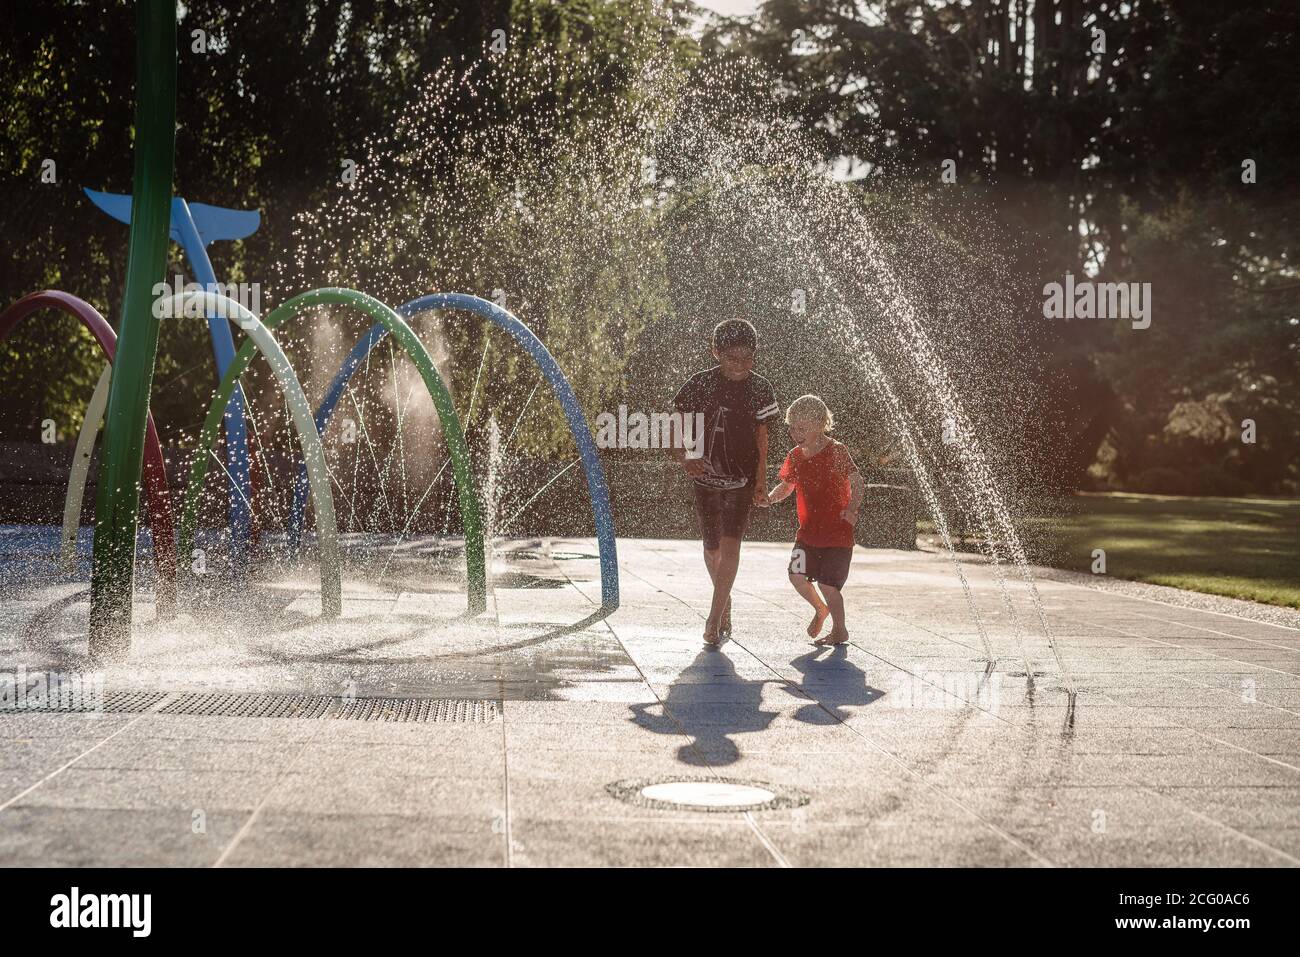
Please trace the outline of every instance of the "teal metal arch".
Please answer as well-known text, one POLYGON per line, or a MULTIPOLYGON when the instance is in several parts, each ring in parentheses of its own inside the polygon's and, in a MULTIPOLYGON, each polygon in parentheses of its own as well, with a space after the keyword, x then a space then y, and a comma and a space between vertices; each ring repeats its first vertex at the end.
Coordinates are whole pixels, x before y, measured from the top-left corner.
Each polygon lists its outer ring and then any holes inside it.
MULTIPOLYGON (((287 358, 267 326, 252 312, 234 300, 209 292, 188 292, 168 299, 172 316, 188 315, 190 303, 201 303, 203 312, 194 315, 222 316, 238 324, 249 338, 226 374, 232 383, 235 377, 229 374, 241 356, 246 366, 255 349, 265 356, 289 407, 302 452, 307 463, 316 510, 320 550, 322 615, 336 618, 341 612, 341 573, 337 527, 323 448, 313 422, 309 403, 287 358)), ((182 518, 178 552, 182 562, 187 561, 194 545, 197 516, 197 495, 191 500, 195 471, 192 463, 191 487, 187 488, 187 509, 182 518)), ((210 409, 195 458, 196 463, 202 463, 198 480, 200 487, 207 457, 225 409, 224 401, 215 413, 210 409)))
MULTIPOLYGON (((347 304, 370 316, 388 334, 392 334, 417 368, 436 408, 451 457, 465 532, 468 614, 477 614, 486 609, 486 564, 480 508, 473 487, 468 449, 452 399, 432 359, 414 332, 398 314, 375 298, 356 290, 328 287, 295 296, 269 313, 263 323, 271 330, 304 309, 322 305, 347 304)), ((244 344, 227 370, 209 408, 199 443, 199 450, 191 464, 180 525, 182 558, 193 539, 199 496, 208 466, 209 452, 239 377, 245 372, 254 354, 250 343, 244 344)), ((305 499, 295 499, 296 512, 293 527, 301 527, 305 499)), ((323 435, 325 422, 313 421, 313 435, 323 435)), ((303 467, 311 478, 310 460, 305 460, 303 467)))

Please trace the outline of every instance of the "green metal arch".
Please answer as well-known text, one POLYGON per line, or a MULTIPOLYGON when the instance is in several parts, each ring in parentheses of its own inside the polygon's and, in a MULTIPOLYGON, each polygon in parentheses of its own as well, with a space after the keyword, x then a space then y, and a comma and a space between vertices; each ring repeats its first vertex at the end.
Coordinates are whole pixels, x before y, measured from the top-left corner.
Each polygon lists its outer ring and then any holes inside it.
MULTIPOLYGON (((327 287, 297 295, 270 312, 261 322, 266 328, 273 329, 302 310, 321 305, 339 304, 352 306, 385 326, 417 368, 436 409, 452 461, 454 479, 457 487, 465 535, 469 614, 478 614, 486 608, 486 568, 481 514, 473 486, 469 455, 464 436, 451 396, 432 359, 417 336, 397 313, 372 296, 352 289, 327 287)), ((245 341, 229 367, 211 403, 190 469, 180 524, 179 547, 181 556, 188 555, 194 539, 199 496, 208 467, 209 453, 238 378, 245 372, 254 355, 253 343, 245 341)))
MULTIPOLYGON (((254 352, 259 352, 267 359, 289 406, 304 458, 309 464, 309 476, 317 510, 321 550, 322 615, 336 618, 341 612, 341 573, 336 522, 323 449, 309 405, 291 365, 272 334, 268 325, 239 303, 214 293, 189 292, 172 297, 167 314, 186 317, 190 304, 197 301, 203 308, 203 315, 224 316, 237 324, 248 335, 240 354, 246 366, 254 352)), ((210 409, 198 460, 204 466, 198 476, 199 488, 206 468, 205 459, 226 406, 224 401, 214 415, 210 409)), ((189 558, 193 546, 197 508, 190 514, 188 527, 181 527, 177 557, 189 558)), ((195 473, 192 465, 191 487, 187 489, 187 506, 194 487, 195 473)), ((234 377, 228 376, 232 388, 226 391, 227 400, 233 389, 234 377)))

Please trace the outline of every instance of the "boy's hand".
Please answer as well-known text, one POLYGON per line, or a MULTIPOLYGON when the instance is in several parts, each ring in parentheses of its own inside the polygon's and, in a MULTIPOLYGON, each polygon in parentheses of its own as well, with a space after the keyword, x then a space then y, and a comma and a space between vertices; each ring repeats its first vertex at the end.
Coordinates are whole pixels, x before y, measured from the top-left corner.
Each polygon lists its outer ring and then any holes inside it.
POLYGON ((762 485, 756 485, 754 490, 753 499, 754 504, 761 507, 767 507, 771 504, 768 492, 762 485))
POLYGON ((858 516, 858 511, 856 508, 846 507, 840 514, 841 519, 845 521, 852 526, 856 527, 858 516))

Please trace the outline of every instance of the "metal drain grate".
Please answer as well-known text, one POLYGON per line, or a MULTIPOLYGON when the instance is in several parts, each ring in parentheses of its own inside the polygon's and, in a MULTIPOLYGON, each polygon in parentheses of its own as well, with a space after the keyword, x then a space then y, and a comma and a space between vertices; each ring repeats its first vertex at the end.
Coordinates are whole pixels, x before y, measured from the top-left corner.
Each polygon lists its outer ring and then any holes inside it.
POLYGON ((283 718, 425 723, 438 722, 463 723, 489 723, 502 715, 501 703, 493 699, 346 698, 324 695, 207 693, 109 692, 101 695, 48 694, 41 697, 31 696, 20 701, 0 700, 0 715, 32 713, 146 713, 154 710, 165 701, 157 714, 198 717, 283 718))
POLYGON ((170 715, 272 718, 320 718, 328 715, 336 699, 326 696, 298 695, 206 693, 202 694, 182 694, 161 709, 160 713, 170 715))
POLYGON ((45 713, 143 713, 151 710, 167 697, 166 693, 154 692, 110 692, 100 695, 88 693, 74 696, 52 693, 43 698, 30 696, 20 704, 12 702, 0 703, 0 714, 45 713))
POLYGON ((494 700, 388 698, 345 698, 330 696, 259 694, 208 694, 182 694, 161 709, 160 713, 172 715, 266 718, 332 719, 401 722, 490 722, 500 714, 500 705, 494 700))
POLYGON ((332 717, 350 720, 412 722, 442 722, 485 723, 494 720, 500 712, 497 702, 491 700, 445 699, 358 698, 350 700, 341 700, 339 710, 332 717))
POLYGON ((167 698, 167 694, 163 692, 109 692, 105 697, 104 711, 109 712, 132 713, 142 713, 150 711, 167 698))

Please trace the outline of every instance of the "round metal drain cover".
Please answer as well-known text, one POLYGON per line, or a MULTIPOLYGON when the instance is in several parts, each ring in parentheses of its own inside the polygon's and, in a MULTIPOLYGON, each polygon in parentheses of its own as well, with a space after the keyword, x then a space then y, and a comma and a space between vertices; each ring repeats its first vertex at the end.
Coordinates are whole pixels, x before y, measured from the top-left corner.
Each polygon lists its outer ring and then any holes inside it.
POLYGON ((765 804, 776 797, 775 793, 765 788, 752 785, 727 782, 697 781, 684 781, 648 785, 641 790, 641 795, 648 800, 678 805, 688 805, 730 809, 765 804))
POLYGON ((608 792, 616 798, 639 806, 667 810, 687 810, 711 812, 742 812, 794 808, 808 803, 808 796, 794 789, 780 787, 762 782, 717 778, 670 777, 658 779, 638 779, 615 782, 607 786, 608 792))

